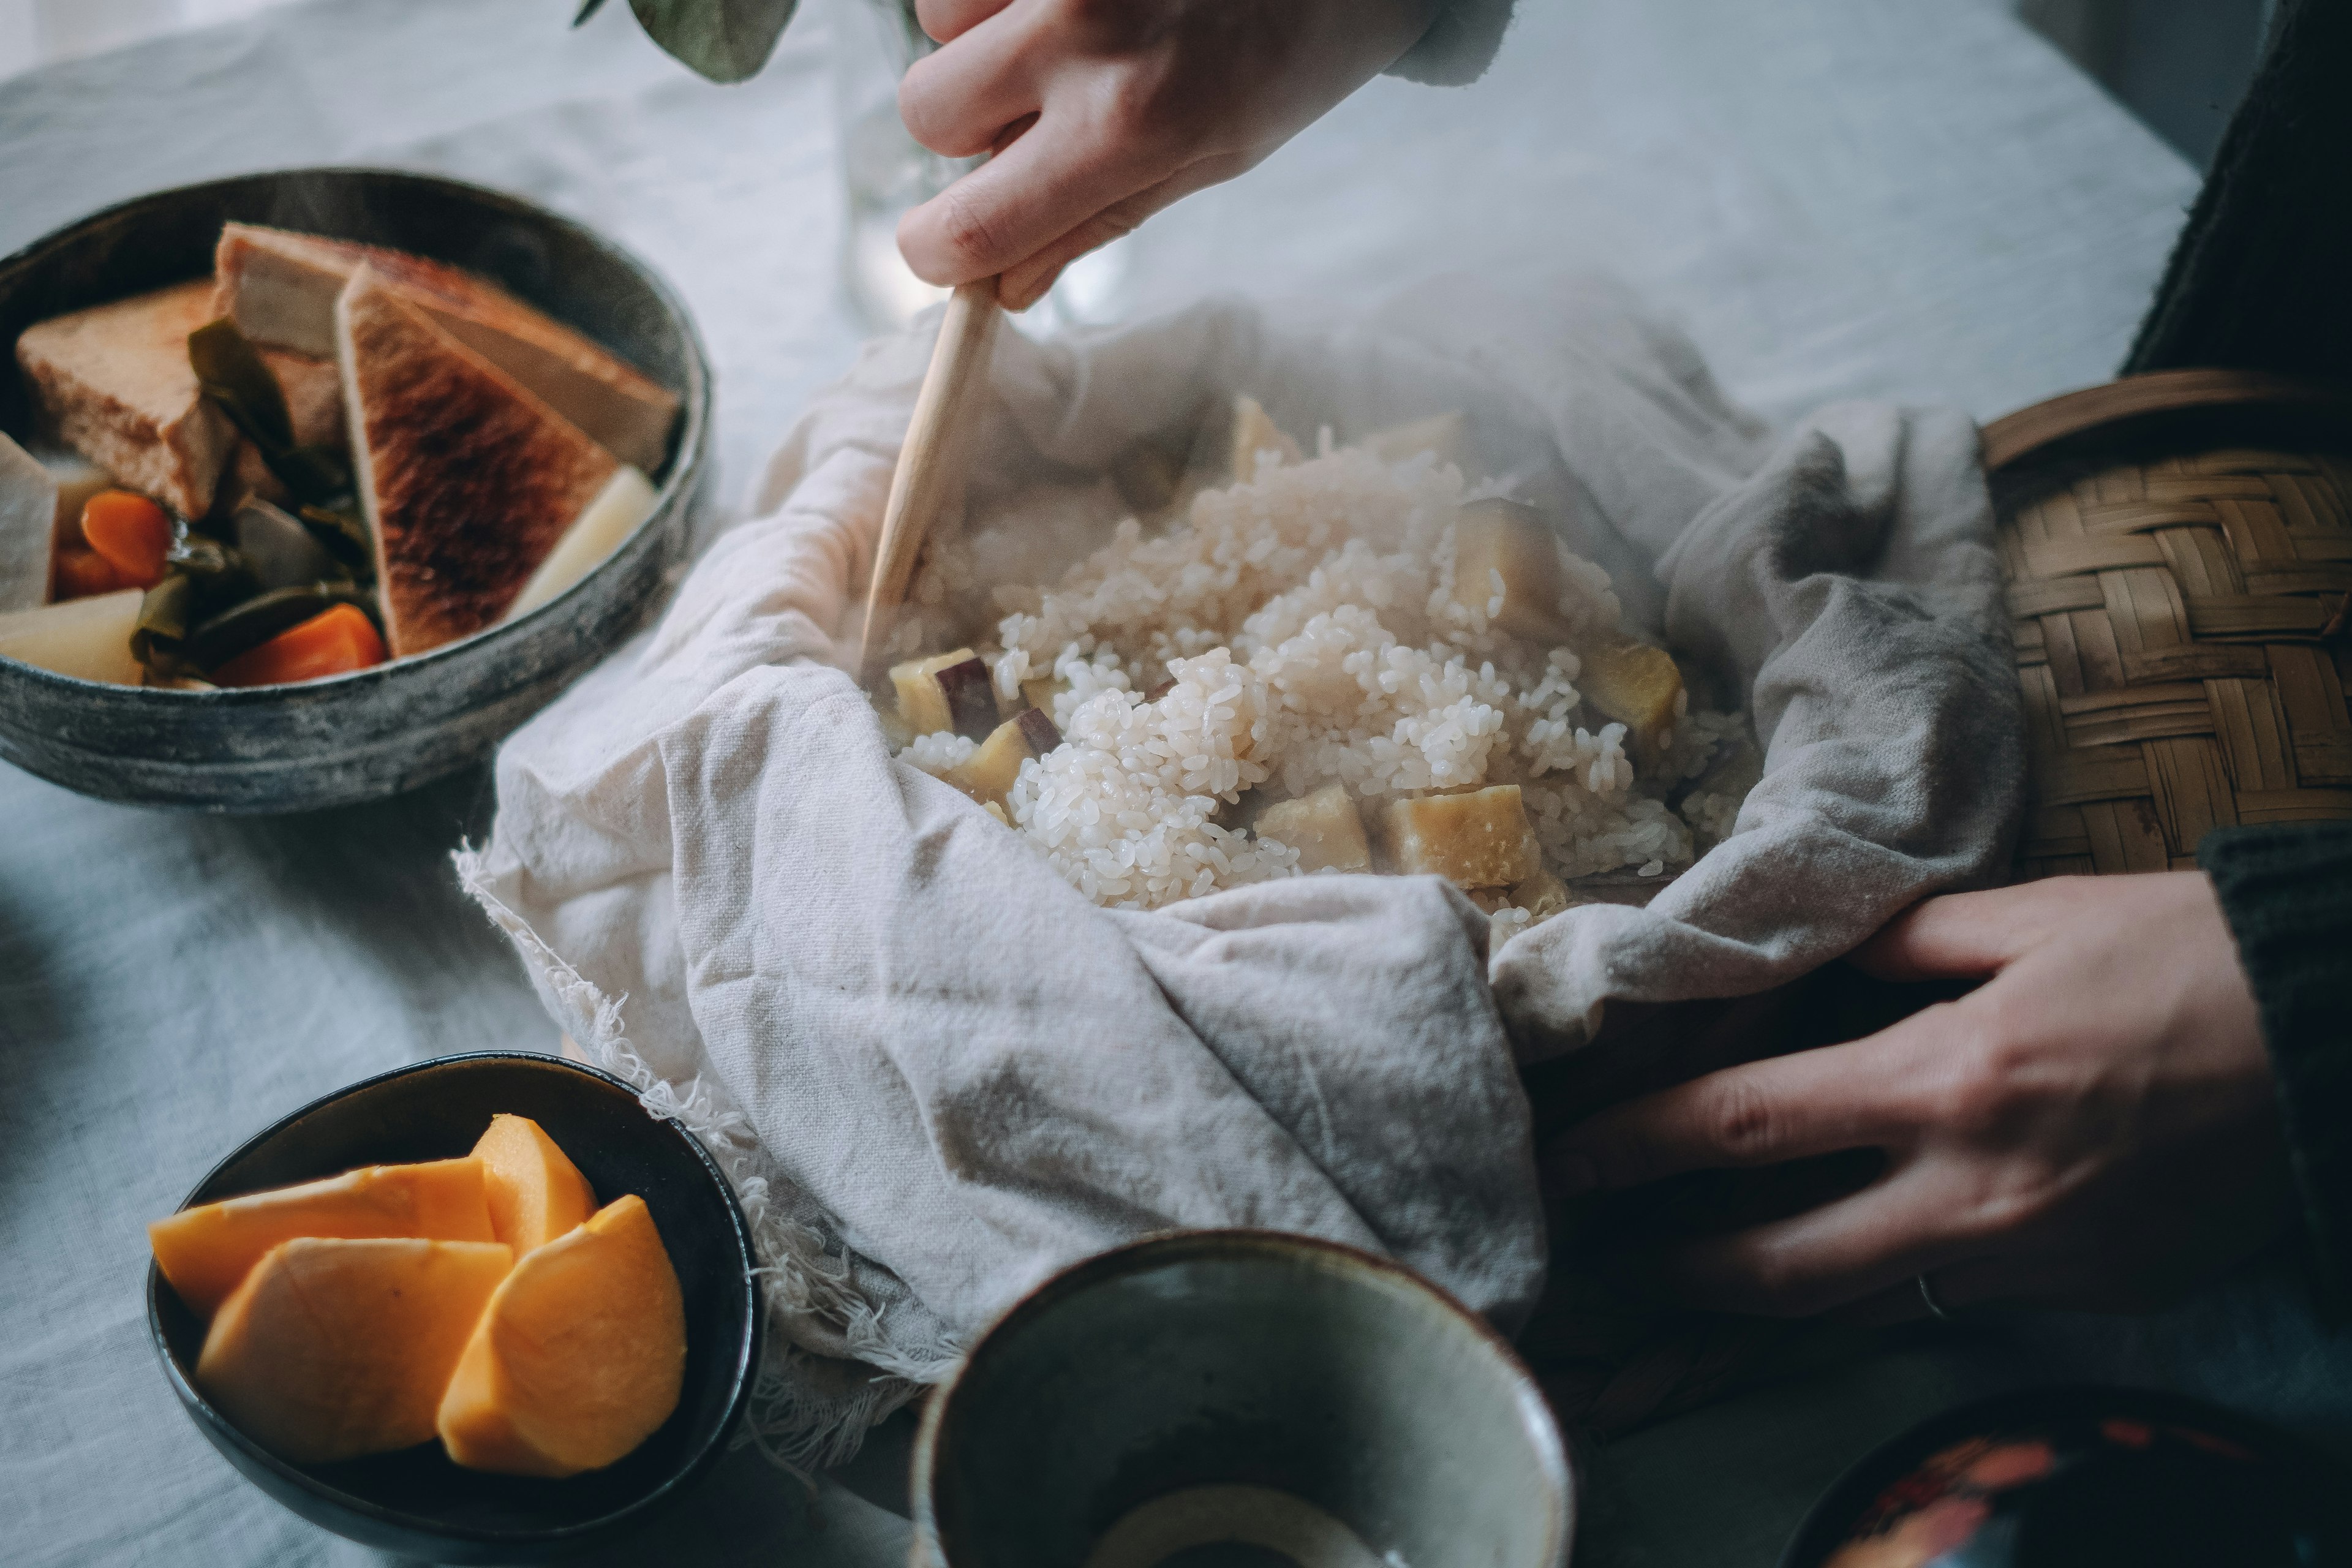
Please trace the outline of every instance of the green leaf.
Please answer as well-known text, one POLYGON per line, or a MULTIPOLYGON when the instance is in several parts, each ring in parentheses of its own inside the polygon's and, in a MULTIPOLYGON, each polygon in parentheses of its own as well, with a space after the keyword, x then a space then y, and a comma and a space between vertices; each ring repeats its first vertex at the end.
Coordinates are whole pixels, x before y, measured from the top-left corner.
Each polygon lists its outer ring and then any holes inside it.
POLYGON ((229 318, 220 319, 188 334, 190 363, 203 392, 258 449, 266 465, 299 499, 308 501, 329 501, 351 488, 348 457, 340 447, 293 446, 290 416, 280 385, 267 363, 229 318))
POLYGON ((584 0, 571 26, 575 28, 581 26, 601 9, 606 0, 584 0))
POLYGON ((765 66, 794 9, 796 0, 630 0, 631 9, 648 35, 667 53, 714 83, 735 83, 750 79, 765 66))
POLYGON ((204 393, 221 407, 237 428, 267 454, 292 448, 291 417, 276 376, 231 319, 224 317, 191 332, 187 340, 190 363, 204 393))

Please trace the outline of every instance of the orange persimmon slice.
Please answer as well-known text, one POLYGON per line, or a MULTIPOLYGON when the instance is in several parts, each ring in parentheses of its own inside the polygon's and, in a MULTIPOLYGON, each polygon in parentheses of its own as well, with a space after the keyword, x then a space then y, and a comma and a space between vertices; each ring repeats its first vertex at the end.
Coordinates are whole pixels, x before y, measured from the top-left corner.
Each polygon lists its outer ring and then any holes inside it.
POLYGON ((310 680, 365 668, 385 660, 384 642, 365 613, 351 604, 340 604, 233 658, 211 672, 210 679, 216 686, 250 687, 310 680))
POLYGON ((157 1266, 176 1292, 196 1313, 210 1314, 234 1290, 261 1257, 279 1243, 298 1237, 410 1237, 488 1243, 494 1240, 481 1162, 468 1158, 365 1167, 332 1178, 236 1197, 186 1209, 148 1226, 157 1266))
POLYGON ((299 1237, 282 1243, 263 1256, 212 1322, 195 1369, 195 1384, 242 1431, 281 1457, 299 1464, 325 1463, 412 1447, 434 1437, 436 1413, 450 1375, 488 1300, 510 1267, 511 1250, 502 1244, 417 1239, 299 1237))
POLYGON ((87 500, 81 518, 81 532, 89 548, 113 568, 123 586, 152 587, 162 580, 173 535, 170 518, 160 506, 147 497, 125 490, 105 490, 87 500))
POLYGON ((596 1210, 593 1192, 579 1170, 534 1121, 516 1114, 498 1113, 471 1152, 483 1167, 493 1233, 520 1257, 584 1224, 596 1210))
POLYGON ((642 1197, 624 1195, 569 1233, 521 1257, 490 1299, 447 1384, 436 1420, 447 1455, 460 1466, 507 1474, 562 1478, 610 1466, 635 1449, 669 1417, 680 1396, 687 1350, 682 1293, 677 1274, 642 1197))

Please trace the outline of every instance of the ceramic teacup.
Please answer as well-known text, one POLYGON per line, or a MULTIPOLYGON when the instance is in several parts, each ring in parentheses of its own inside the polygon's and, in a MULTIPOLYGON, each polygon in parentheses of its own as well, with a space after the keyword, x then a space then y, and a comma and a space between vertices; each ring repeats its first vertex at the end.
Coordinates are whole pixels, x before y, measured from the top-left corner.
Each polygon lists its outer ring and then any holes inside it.
POLYGON ((1538 1389, 1507 1344, 1482 1321, 1403 1267, 1344 1246, 1264 1231, 1208 1231, 1153 1238, 1091 1258, 1045 1282, 997 1321, 926 1409, 914 1459, 915 1563, 946 1568, 1560 1568, 1573 1524, 1573 1489, 1559 1435, 1538 1389))

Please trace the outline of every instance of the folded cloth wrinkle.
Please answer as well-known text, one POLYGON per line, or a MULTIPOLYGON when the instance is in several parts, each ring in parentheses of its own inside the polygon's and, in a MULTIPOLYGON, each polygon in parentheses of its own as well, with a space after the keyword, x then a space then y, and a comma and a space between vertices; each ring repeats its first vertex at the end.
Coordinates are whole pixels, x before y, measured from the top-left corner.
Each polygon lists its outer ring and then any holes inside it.
POLYGON ((1319 876, 1244 886, 1150 912, 1097 909, 1016 835, 950 786, 894 759, 864 698, 836 666, 929 343, 922 330, 877 345, 796 424, 772 462, 752 519, 721 537, 686 581, 664 622, 522 729, 500 754, 497 828, 463 874, 526 956, 544 1000, 591 1056, 634 1074, 656 1107, 687 1106, 757 1203, 796 1432, 814 1453, 948 1366, 969 1338, 1048 1272, 1153 1230, 1240 1226, 1307 1232, 1400 1258, 1509 1329, 1542 1288, 1546 1242, 1518 1061, 1588 1041, 1610 1002, 1735 995, 1795 978, 1927 892, 1983 879, 2005 854, 2022 783, 2016 700, 1973 426, 1955 414, 1846 405, 1775 441, 1721 396, 1695 351, 1609 285, 1571 279, 1531 302, 1453 278, 1345 323, 1210 303, 1118 330, 1002 341, 977 428, 966 516, 1089 551, 1124 510, 1105 475, 1140 441, 1170 441, 1250 394, 1307 447, 1451 410, 1467 416, 1473 481, 1530 501, 1612 576, 1632 627, 1682 649, 1750 707, 1767 772, 1730 837, 1642 907, 1576 907, 1489 952, 1487 918, 1436 879, 1319 876), (793 1380, 793 1355, 863 1360, 900 1392, 828 1400, 839 1377, 793 1380))

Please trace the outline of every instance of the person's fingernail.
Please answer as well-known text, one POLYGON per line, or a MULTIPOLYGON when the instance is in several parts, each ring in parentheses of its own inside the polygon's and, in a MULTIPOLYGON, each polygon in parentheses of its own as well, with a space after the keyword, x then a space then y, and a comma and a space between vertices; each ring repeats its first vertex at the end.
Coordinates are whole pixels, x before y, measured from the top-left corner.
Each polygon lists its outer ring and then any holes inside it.
POLYGON ((1575 1197, 1592 1191, 1601 1185, 1599 1172, 1593 1162, 1582 1154, 1570 1152, 1554 1156, 1549 1164, 1551 1189, 1561 1197, 1575 1197))

